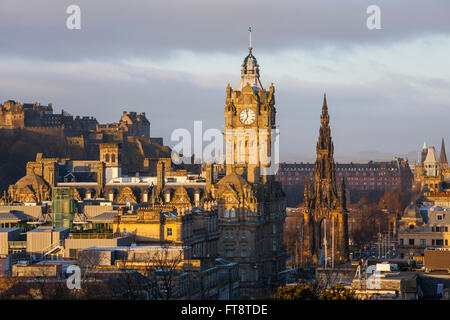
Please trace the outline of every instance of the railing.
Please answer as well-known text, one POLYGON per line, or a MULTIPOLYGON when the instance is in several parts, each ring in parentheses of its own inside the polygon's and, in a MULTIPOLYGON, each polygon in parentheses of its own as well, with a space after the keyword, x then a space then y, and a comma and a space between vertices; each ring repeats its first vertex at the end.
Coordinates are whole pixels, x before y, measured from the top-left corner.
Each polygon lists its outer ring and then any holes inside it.
POLYGON ((63 241, 65 240, 60 240, 59 242, 53 243, 49 246, 43 250, 42 250, 41 254, 44 256, 45 256, 49 254, 53 251, 58 248, 63 248, 63 241))
POLYGON ((127 233, 72 233, 69 235, 69 239, 113 239, 123 237, 129 235, 131 235, 127 233))

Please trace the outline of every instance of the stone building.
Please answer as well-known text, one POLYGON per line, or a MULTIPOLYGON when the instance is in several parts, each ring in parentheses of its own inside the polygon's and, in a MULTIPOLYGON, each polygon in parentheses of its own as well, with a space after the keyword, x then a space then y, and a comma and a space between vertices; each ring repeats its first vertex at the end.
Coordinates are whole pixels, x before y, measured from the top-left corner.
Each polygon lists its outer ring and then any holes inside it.
POLYGON ((311 262, 316 263, 323 257, 324 263, 341 263, 347 261, 349 253, 348 240, 348 214, 346 206, 345 185, 344 179, 338 192, 336 184, 335 165, 333 156, 334 150, 334 146, 331 137, 331 131, 329 125, 329 117, 326 97, 324 97, 322 111, 320 132, 316 149, 317 155, 314 171, 314 182, 306 182, 304 194, 305 198, 304 215, 304 238, 302 242, 304 247, 305 257, 309 257, 311 262))
POLYGON ((428 248, 449 248, 450 234, 449 230, 450 224, 450 216, 449 214, 450 208, 437 206, 429 207, 421 206, 420 208, 414 204, 410 204, 405 210, 399 222, 398 243, 398 253, 401 258, 410 258, 414 259, 419 263, 423 263, 424 251, 428 248))
POLYGON ((169 156, 170 150, 167 146, 163 146, 162 138, 150 137, 150 124, 145 112, 141 113, 124 111, 119 122, 100 124, 95 118, 84 116, 73 116, 62 109, 61 114, 54 113, 52 104, 44 106, 37 102, 33 104, 22 104, 12 100, 0 104, 0 128, 8 131, 45 135, 56 141, 64 141, 57 152, 60 157, 69 157, 75 159, 93 160, 97 158, 101 143, 117 143, 121 145, 124 157, 121 161, 124 172, 133 174, 145 170, 144 163, 145 159, 157 157, 169 156))
POLYGON ((213 264, 214 259, 218 258, 218 247, 219 233, 217 225, 217 211, 205 211, 198 209, 184 212, 184 210, 177 211, 176 208, 169 206, 152 206, 139 209, 133 214, 122 214, 120 210, 118 215, 113 218, 113 230, 118 233, 123 232, 134 233, 136 242, 142 245, 148 245, 183 246, 187 248, 184 254, 184 259, 201 259, 205 267, 213 264))
POLYGON ((422 151, 422 156, 419 163, 416 163, 414 170, 414 189, 426 193, 430 196, 445 193, 448 188, 449 190, 450 180, 450 172, 446 155, 444 139, 442 139, 440 154, 438 159, 434 146, 429 147, 425 142, 422 151))
POLYGON ((399 220, 398 245, 398 253, 402 257, 415 259, 418 263, 423 263, 425 249, 445 248, 449 248, 450 234, 448 230, 450 226, 450 217, 448 213, 450 209, 450 171, 448 165, 445 147, 444 139, 442 139, 440 152, 438 157, 436 153, 435 148, 424 143, 422 150, 419 154, 419 160, 414 169, 414 189, 421 192, 417 201, 406 208, 402 216, 399 220))
MULTIPOLYGON (((218 209, 220 237, 219 256, 238 263, 241 277, 241 293, 243 297, 261 297, 271 293, 271 289, 278 285, 278 273, 285 270, 286 250, 283 241, 285 213, 285 196, 280 184, 274 180, 274 175, 267 171, 273 160, 273 149, 272 140, 276 125, 275 91, 273 83, 267 91, 261 85, 259 67, 250 47, 249 53, 244 60, 241 69, 241 80, 237 90, 233 90, 229 84, 226 89, 225 124, 226 162, 226 175, 211 187, 206 189, 206 196, 212 198, 218 209)), ((215 177, 214 172, 208 176, 215 177)))
POLYGON ((38 102, 32 103, 26 103, 22 104, 13 100, 8 100, 3 103, 3 105, 0 104, 0 129, 49 128, 60 128, 67 133, 81 133, 90 130, 95 129, 95 125, 98 123, 96 119, 92 117, 74 117, 64 110, 59 114, 54 113, 52 104, 50 103, 46 106, 42 105, 38 102))

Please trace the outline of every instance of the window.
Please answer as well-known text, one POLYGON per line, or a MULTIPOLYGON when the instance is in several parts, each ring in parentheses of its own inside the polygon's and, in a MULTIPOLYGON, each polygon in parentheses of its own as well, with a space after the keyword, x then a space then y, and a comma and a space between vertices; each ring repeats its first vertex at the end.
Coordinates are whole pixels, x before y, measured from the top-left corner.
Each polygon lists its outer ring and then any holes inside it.
POLYGON ((409 239, 409 245, 414 245, 414 239, 409 239))
POLYGON ((426 239, 420 239, 420 245, 422 246, 426 246, 426 239))
POLYGON ((233 207, 230 211, 230 218, 234 218, 235 216, 235 210, 233 207))
POLYGON ((243 245, 241 249, 241 256, 243 257, 247 257, 247 249, 246 245, 243 245))
POLYGON ((241 270, 241 281, 244 282, 246 281, 246 270, 241 270))
POLYGON ((229 210, 228 209, 224 209, 224 217, 227 218, 229 217, 229 210))
POLYGON ((247 235, 246 231, 242 231, 241 234, 241 238, 245 239, 247 236, 247 235))
POLYGON ((234 246, 228 245, 229 246, 225 246, 225 253, 226 257, 233 257, 234 255, 234 246))
POLYGON ((443 216, 442 218, 442 215, 437 215, 437 220, 442 220, 443 216))
POLYGON ((437 246, 441 246, 445 244, 444 243, 443 239, 436 239, 435 242, 437 246))
POLYGON ((172 236, 172 228, 167 228, 167 236, 172 236))
POLYGON ((274 223, 273 228, 273 234, 276 234, 276 226, 274 223))
POLYGON ((400 245, 403 245, 404 244, 404 240, 402 237, 400 240, 400 245))
POLYGON ((276 274, 277 272, 277 266, 276 262, 273 262, 272 265, 272 274, 276 274))
POLYGON ((273 240, 272 246, 272 250, 275 251, 277 250, 277 240, 273 240))

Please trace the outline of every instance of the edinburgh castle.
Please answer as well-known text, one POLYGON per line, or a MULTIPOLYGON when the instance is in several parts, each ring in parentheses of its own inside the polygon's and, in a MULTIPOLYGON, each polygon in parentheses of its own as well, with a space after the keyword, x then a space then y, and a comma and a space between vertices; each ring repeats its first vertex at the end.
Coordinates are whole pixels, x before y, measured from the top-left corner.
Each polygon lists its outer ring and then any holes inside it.
POLYGON ((144 166, 149 166, 152 158, 169 157, 170 149, 163 145, 162 138, 156 138, 150 137, 150 123, 145 113, 124 112, 118 122, 101 124, 93 117, 83 116, 73 116, 63 110, 59 114, 54 112, 52 104, 45 106, 38 103, 20 103, 9 99, 0 105, 0 145, 5 152, 0 156, 0 176, 2 180, 0 187, 4 189, 16 180, 18 176, 23 176, 26 163, 35 159, 37 153, 43 153, 46 157, 65 158, 76 160, 98 160, 100 143, 114 143, 119 145, 123 154, 122 165, 122 171, 130 175, 144 170, 144 166))

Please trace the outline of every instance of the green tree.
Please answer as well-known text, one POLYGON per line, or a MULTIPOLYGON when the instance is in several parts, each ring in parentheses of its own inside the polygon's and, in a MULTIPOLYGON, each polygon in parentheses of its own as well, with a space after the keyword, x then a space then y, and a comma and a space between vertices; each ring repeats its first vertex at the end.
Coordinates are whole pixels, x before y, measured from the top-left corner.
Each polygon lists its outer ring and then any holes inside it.
POLYGON ((279 286, 277 293, 273 297, 274 299, 287 300, 317 300, 318 298, 316 294, 312 288, 308 284, 300 283, 296 285, 284 286, 279 286))
POLYGON ((346 288, 340 283, 333 285, 328 289, 323 290, 321 294, 321 299, 324 300, 356 300, 356 295, 355 297, 354 291, 346 288))

